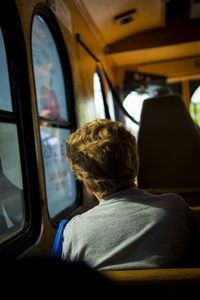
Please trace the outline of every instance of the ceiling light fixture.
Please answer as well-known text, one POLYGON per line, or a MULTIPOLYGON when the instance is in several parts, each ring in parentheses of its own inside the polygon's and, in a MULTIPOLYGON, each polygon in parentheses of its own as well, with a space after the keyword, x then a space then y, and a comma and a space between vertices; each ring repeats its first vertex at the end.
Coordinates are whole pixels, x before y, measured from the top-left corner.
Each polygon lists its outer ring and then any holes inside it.
POLYGON ((136 14, 136 10, 135 9, 131 9, 133 10, 130 10, 121 14, 118 15, 114 17, 115 22, 120 25, 124 25, 134 21, 135 19, 136 14))

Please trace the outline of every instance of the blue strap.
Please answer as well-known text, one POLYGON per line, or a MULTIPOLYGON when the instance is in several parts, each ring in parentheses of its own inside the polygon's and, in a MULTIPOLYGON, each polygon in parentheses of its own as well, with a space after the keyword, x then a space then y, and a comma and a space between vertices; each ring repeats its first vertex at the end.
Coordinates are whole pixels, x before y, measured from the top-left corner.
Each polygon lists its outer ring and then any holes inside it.
POLYGON ((69 220, 64 219, 60 221, 56 234, 53 245, 51 253, 52 258, 53 257, 60 257, 61 259, 62 251, 62 241, 63 241, 62 237, 64 228, 69 221, 69 220))

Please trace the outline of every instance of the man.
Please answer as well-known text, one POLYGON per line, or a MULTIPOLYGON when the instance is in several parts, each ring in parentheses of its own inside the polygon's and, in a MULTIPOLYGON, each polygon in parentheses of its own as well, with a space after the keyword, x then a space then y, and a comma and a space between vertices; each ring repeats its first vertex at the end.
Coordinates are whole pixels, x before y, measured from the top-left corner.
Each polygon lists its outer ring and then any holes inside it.
POLYGON ((102 270, 156 268, 164 268, 184 266, 190 266, 197 242, 196 231, 189 207, 181 197, 175 194, 154 195, 137 188, 136 183, 139 162, 135 137, 121 123, 105 119, 101 119, 90 122, 72 134, 67 142, 67 154, 71 167, 75 174, 99 200, 99 205, 80 215, 73 218, 64 229, 63 238, 63 249, 62 256, 65 261, 83 261, 95 269, 102 270))

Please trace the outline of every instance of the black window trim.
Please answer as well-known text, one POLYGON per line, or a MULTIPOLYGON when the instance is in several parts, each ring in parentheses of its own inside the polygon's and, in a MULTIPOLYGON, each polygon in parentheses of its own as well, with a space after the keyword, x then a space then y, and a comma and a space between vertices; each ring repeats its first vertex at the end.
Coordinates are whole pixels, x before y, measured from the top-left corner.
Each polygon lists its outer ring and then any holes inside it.
POLYGON ((41 222, 41 209, 38 177, 36 165, 37 165, 35 144, 34 143, 34 135, 32 115, 31 110, 30 91, 28 77, 28 67, 26 49, 23 33, 17 7, 15 1, 8 0, 4 4, 0 13, 0 24, 2 31, 6 52, 11 94, 13 111, 9 112, 2 110, 0 112, 0 122, 15 124, 17 128, 19 149, 22 175, 25 212, 25 225, 23 229, 10 238, 0 244, 0 257, 12 258, 16 257, 22 253, 36 241, 40 234, 41 222))

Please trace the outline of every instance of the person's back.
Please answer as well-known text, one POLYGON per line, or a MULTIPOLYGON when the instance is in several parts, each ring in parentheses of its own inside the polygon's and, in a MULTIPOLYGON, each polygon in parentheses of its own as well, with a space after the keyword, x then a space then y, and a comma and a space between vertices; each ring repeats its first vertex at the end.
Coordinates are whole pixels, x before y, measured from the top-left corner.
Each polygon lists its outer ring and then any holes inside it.
POLYGON ((191 266, 196 244, 195 228, 190 210, 184 200, 180 197, 174 194, 153 195, 138 189, 122 190, 109 196, 104 200, 100 201, 100 205, 79 216, 75 217, 66 227, 64 233, 63 258, 69 260, 86 262, 91 266, 100 270, 129 269, 154 268, 185 267, 191 266))
POLYGON ((66 226, 63 235, 64 239, 62 256, 64 260, 73 261, 82 261, 99 270, 158 268, 185 267, 193 266, 192 260, 195 256, 196 247, 198 242, 194 222, 188 206, 180 196, 173 194, 154 195, 137 188, 135 182, 138 169, 138 159, 135 138, 120 123, 107 120, 97 120, 76 131, 68 141, 68 158, 75 173, 99 199, 99 205, 79 216, 74 217, 66 226))

